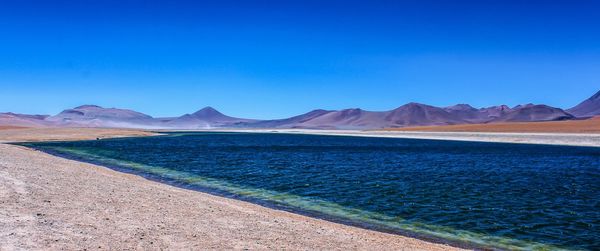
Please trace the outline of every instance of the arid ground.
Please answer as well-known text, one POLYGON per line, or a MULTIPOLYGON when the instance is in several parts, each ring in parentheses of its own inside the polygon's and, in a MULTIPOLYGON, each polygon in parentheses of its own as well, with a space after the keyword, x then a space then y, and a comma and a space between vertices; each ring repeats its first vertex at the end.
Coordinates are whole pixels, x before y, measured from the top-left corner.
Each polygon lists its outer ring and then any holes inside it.
POLYGON ((21 129, 26 127, 11 126, 5 125, 7 126, 1 125, 0 126, 0 130, 16 129, 21 129))

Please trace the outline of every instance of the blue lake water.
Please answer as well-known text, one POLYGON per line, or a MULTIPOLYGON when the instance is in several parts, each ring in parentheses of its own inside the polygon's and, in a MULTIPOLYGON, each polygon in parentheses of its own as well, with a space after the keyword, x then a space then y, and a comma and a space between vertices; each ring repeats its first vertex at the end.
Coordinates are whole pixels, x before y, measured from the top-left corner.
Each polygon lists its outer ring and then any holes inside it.
POLYGON ((158 180, 190 188, 203 189, 316 216, 388 231, 479 247, 532 250, 571 249, 600 250, 600 148, 423 140, 279 134, 225 133, 172 133, 167 136, 71 142, 29 143, 24 145, 53 153, 136 173, 158 180))

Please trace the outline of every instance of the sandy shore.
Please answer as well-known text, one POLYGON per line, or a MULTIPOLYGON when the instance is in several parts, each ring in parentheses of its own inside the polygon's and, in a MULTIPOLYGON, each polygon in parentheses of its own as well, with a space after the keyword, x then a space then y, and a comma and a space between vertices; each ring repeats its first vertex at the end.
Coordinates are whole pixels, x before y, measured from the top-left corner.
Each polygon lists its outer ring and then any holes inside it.
POLYGON ((150 136, 158 134, 142 130, 120 129, 86 128, 6 128, 4 129, 0 128, 0 143, 13 142, 24 142, 47 141, 58 141, 81 140, 92 140, 98 138, 132 137, 137 136, 150 136))
MULTIPOLYGON (((456 248, 405 237, 357 228, 267 208, 249 203, 178 188, 147 180, 138 176, 118 172, 99 166, 63 159, 15 145, 0 144, 0 250, 37 249, 67 250, 104 249, 122 250, 127 249, 157 250, 164 249, 281 249, 304 250, 320 249, 335 250, 452 250, 456 248)), ((99 137, 151 135, 147 132, 128 130, 94 129, 29 129, 25 130, 0 130, 0 141, 26 141, 92 139, 99 137)))

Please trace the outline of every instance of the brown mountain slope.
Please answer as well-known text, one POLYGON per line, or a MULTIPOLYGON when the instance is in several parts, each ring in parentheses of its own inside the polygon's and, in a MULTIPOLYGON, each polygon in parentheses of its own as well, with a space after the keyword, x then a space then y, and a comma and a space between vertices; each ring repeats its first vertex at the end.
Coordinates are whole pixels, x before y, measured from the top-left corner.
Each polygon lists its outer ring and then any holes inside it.
POLYGON ((600 91, 594 95, 576 106, 567 110, 567 112, 568 112, 578 117, 586 117, 600 115, 600 91))

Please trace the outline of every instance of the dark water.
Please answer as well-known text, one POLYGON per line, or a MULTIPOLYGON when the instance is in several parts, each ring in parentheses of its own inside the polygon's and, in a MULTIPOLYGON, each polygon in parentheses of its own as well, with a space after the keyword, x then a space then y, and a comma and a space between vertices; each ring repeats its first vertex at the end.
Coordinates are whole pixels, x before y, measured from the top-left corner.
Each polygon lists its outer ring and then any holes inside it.
POLYGON ((485 143, 377 138, 273 134, 203 133, 168 134, 169 136, 74 142, 38 143, 27 145, 43 150, 52 151, 134 171, 169 181, 217 190, 275 204, 404 232, 502 249, 577 249, 600 250, 600 148, 485 143))

